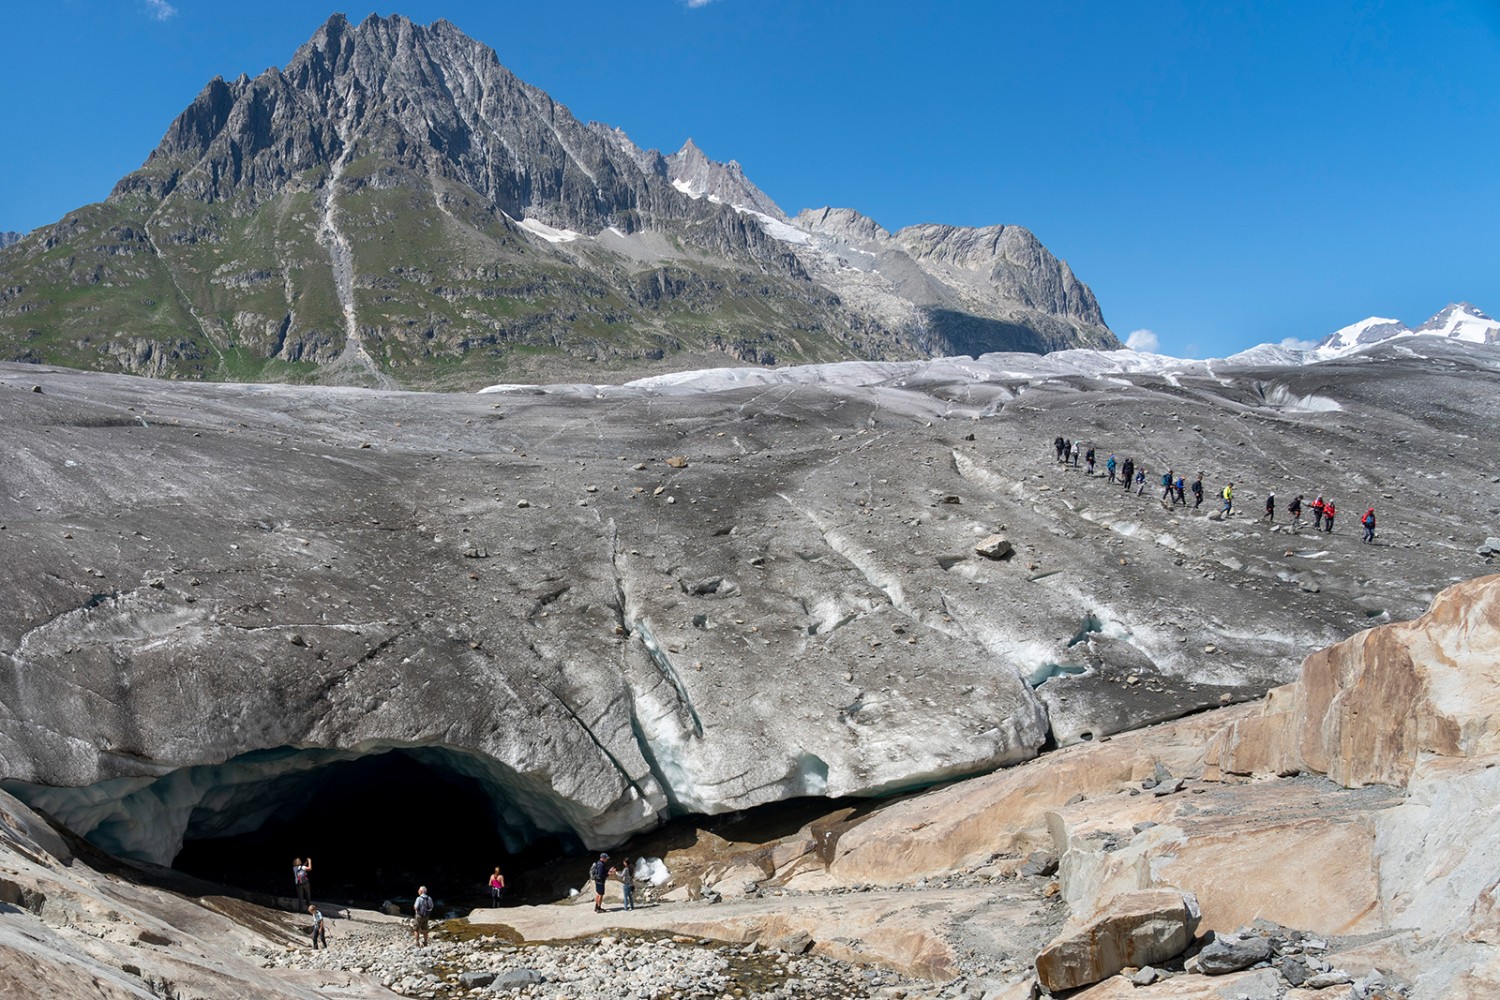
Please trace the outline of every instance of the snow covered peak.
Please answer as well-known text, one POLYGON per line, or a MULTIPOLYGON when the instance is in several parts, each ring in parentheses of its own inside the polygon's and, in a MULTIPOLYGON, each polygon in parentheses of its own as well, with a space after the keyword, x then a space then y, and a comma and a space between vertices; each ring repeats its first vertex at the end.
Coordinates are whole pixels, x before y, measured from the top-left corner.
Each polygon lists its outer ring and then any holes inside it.
POLYGON ((1311 353, 1311 360, 1323 360, 1347 355, 1369 346, 1402 337, 1429 335, 1461 340, 1473 343, 1500 343, 1500 323, 1468 303, 1451 304, 1414 330, 1395 319, 1372 317, 1343 328, 1323 339, 1311 353))
POLYGON ((1500 322, 1490 317, 1469 303, 1451 304, 1416 329, 1414 333, 1441 336, 1476 343, 1493 343, 1500 340, 1500 322))
POLYGON ((1365 346, 1395 337, 1411 335, 1412 331, 1399 320, 1381 317, 1370 317, 1353 324, 1348 325, 1329 335, 1319 342, 1313 352, 1319 359, 1342 356, 1365 346))

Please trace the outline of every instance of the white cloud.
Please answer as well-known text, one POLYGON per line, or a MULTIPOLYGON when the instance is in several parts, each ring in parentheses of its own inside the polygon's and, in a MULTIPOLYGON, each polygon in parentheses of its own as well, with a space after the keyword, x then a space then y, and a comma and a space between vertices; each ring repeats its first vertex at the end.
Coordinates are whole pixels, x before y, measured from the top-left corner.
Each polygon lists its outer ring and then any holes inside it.
POLYGON ((177 9, 165 0, 142 0, 146 12, 152 19, 163 22, 170 20, 178 13, 177 9))
POLYGON ((1157 353, 1159 348, 1159 340, 1157 335, 1149 329, 1141 329, 1131 332, 1126 340, 1126 345, 1129 349, 1144 353, 1157 353))
POLYGON ((1317 347, 1317 341, 1288 337, 1279 342, 1279 346, 1287 350, 1304 351, 1311 351, 1317 347))
POLYGON ((696 9, 706 6, 715 0, 684 0, 686 6, 690 9, 696 9))

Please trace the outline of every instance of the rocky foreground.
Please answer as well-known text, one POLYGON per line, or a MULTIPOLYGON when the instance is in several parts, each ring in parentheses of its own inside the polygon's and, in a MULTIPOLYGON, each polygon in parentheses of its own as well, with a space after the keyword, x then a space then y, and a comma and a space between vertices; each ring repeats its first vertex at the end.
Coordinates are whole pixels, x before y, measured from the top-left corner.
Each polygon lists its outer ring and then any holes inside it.
POLYGON ((1500 882, 1500 767, 1500 575, 1453 586, 1414 622, 1377 627, 1307 658, 1296 681, 1261 700, 1047 754, 1023 765, 897 801, 857 818, 838 812, 771 841, 736 844, 707 836, 665 856, 674 879, 635 911, 592 914, 586 900, 479 911, 443 922, 427 949, 417 950, 397 917, 336 912, 328 951, 310 952, 294 938, 301 920, 220 897, 189 898, 95 871, 35 814, 7 797, 0 840, 0 988, 44 996, 211 997, 233 988, 268 997, 514 996, 1018 998, 1038 996, 1294 1000, 1488 997, 1500 992, 1500 882))

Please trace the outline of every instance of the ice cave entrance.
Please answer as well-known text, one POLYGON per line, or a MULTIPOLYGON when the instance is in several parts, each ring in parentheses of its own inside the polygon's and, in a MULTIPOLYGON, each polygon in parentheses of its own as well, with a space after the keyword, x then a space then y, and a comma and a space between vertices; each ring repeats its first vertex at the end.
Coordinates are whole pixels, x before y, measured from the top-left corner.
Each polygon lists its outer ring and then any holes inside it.
POLYGON ((386 899, 413 896, 419 883, 440 888, 449 905, 481 905, 491 868, 500 865, 514 888, 525 891, 516 876, 536 862, 582 851, 581 844, 536 802, 494 770, 493 762, 443 747, 385 748, 367 751, 284 748, 247 753, 220 764, 183 768, 154 779, 118 779, 78 789, 6 783, 9 790, 113 855, 166 865, 191 875, 254 892, 283 896, 291 894, 292 858, 312 857, 314 898, 374 905, 386 899))

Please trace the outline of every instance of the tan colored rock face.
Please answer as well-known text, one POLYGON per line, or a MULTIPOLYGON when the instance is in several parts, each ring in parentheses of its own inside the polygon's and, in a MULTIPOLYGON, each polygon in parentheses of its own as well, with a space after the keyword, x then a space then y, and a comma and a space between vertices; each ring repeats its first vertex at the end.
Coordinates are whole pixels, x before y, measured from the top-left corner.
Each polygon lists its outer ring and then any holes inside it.
POLYGON ((1168 960, 1182 953, 1192 940, 1198 920, 1197 903, 1174 890, 1150 890, 1119 896, 1108 908, 1083 927, 1067 929, 1041 952, 1036 961, 1039 980, 1048 990, 1055 992, 1096 983, 1129 966, 1138 967, 1168 960))
POLYGON ((1438 595, 1429 612, 1415 621, 1378 627, 1308 656, 1300 680, 1267 698, 1260 717, 1229 726, 1210 749, 1209 762, 1228 773, 1251 774, 1316 772, 1352 788, 1375 783, 1405 786, 1421 754, 1460 757, 1500 751, 1500 576, 1487 576, 1456 585, 1438 595))
POLYGON ((982 863, 992 854, 1021 853, 1054 846, 1046 824, 1046 815, 1080 793, 1090 800, 1119 792, 1125 785, 1150 776, 1159 761, 1178 775, 1201 773, 1203 748, 1212 733, 1254 711, 1254 706, 1244 706, 1153 727, 1102 743, 1073 746, 1035 761, 935 791, 889 806, 840 836, 829 871, 839 883, 895 884, 907 879, 982 863))

